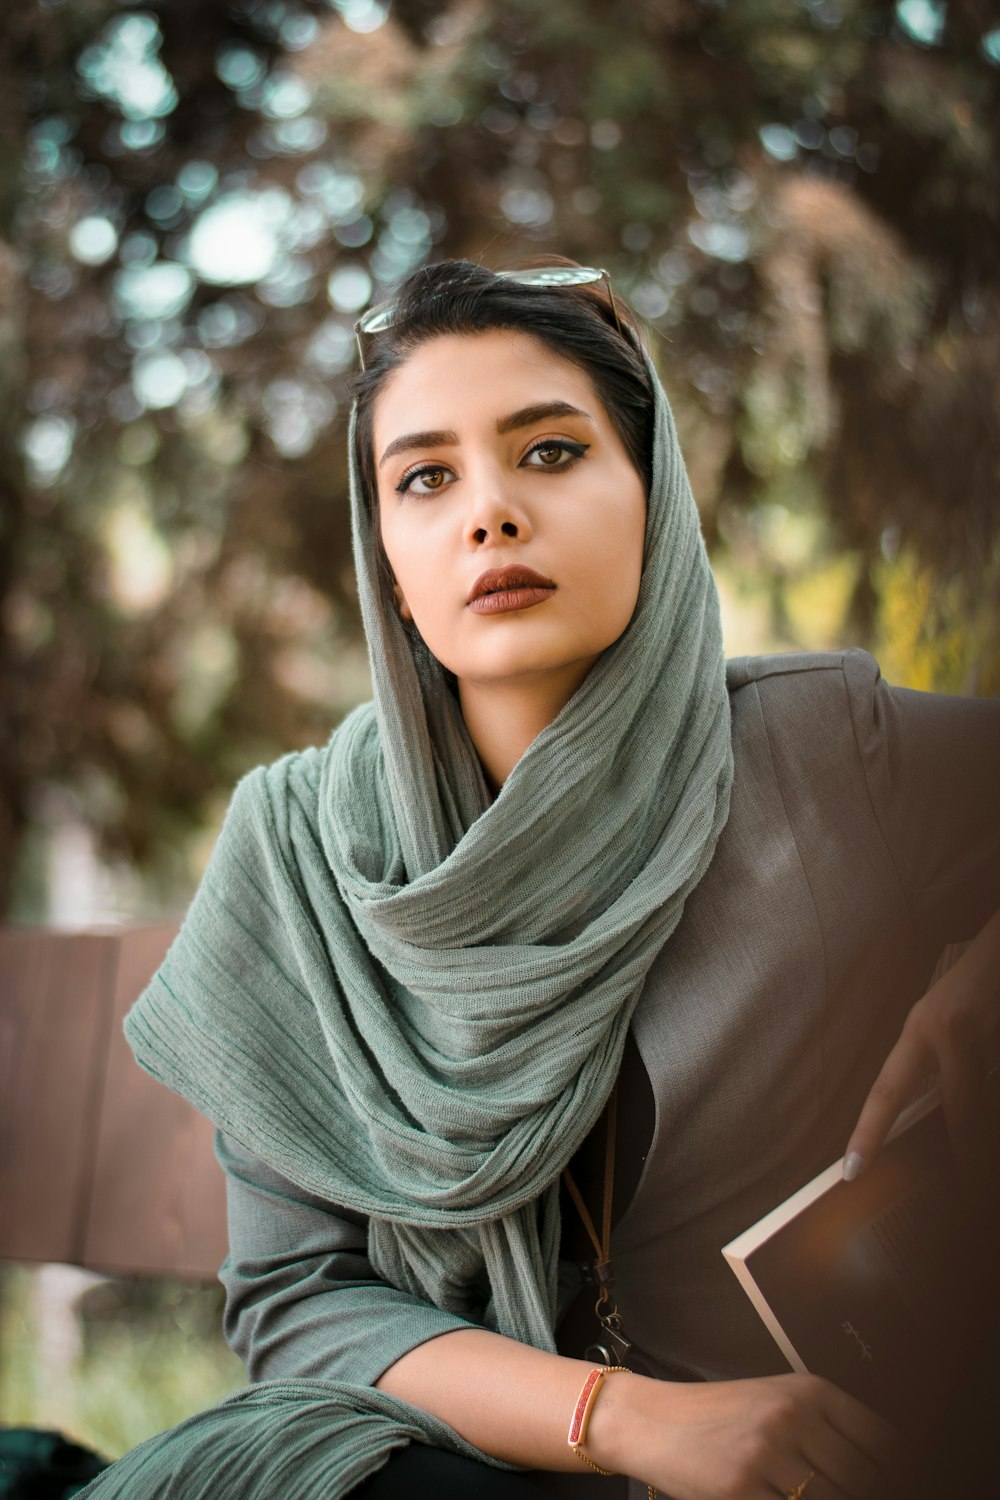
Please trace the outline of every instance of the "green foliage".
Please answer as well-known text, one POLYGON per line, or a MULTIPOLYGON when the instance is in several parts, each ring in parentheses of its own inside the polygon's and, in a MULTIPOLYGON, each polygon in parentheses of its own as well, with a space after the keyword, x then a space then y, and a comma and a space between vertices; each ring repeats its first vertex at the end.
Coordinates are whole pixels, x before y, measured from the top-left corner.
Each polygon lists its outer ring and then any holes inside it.
POLYGON ((992 557, 984 558, 977 597, 972 603, 958 579, 942 586, 932 570, 907 548, 894 558, 882 557, 878 565, 878 589, 882 604, 876 645, 885 676, 919 689, 1000 697, 1000 643, 996 628, 997 606, 1000 595, 1000 548, 994 548, 992 557))
POLYGON ((53 1426, 109 1458, 117 1458, 138 1443, 210 1405, 246 1383, 242 1366, 224 1345, 221 1334, 222 1293, 220 1287, 167 1281, 105 1282, 83 1295, 79 1310, 80 1352, 67 1369, 63 1360, 55 1373, 43 1367, 33 1299, 34 1272, 20 1266, 0 1269, 0 1422, 6 1425, 53 1426))
POLYGON ((644 115, 655 112, 661 116, 669 115, 674 94, 668 69, 661 58, 639 39, 622 42, 620 35, 603 38, 603 46, 595 54, 593 72, 585 108, 585 117, 592 120, 611 118, 623 125, 644 115))

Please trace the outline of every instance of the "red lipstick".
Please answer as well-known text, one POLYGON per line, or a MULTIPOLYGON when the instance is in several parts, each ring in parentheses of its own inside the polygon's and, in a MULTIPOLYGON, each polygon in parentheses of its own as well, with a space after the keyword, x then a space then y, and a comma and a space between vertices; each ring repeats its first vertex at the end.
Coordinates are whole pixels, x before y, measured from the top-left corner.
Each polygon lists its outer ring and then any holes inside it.
POLYGON ((555 582, 525 566, 513 565, 484 572, 475 582, 466 603, 475 613, 491 615, 527 609, 543 602, 556 590, 555 582))

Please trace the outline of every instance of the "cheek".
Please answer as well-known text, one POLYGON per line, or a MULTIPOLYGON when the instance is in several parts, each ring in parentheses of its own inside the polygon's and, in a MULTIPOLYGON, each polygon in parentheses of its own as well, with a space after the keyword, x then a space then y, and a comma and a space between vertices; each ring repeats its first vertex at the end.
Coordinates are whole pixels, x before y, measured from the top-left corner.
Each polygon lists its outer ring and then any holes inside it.
POLYGON ((618 552, 617 584, 621 611, 624 617, 622 628, 629 623, 636 606, 641 582, 644 555, 647 508, 644 491, 640 491, 622 518, 620 534, 621 546, 618 552))
POLYGON ((393 518, 387 515, 384 503, 380 500, 377 516, 380 550, 386 575, 398 597, 399 590, 406 594, 412 584, 412 545, 407 546, 393 518), (407 567, 407 560, 411 558, 411 567, 407 567))
POLYGON ((441 612, 440 568, 436 566, 429 539, 423 531, 411 531, 391 524, 381 527, 382 545, 391 593, 401 618, 414 624, 429 646, 439 632, 435 627, 441 612))
POLYGON ((613 505, 597 503, 591 508, 586 535, 579 534, 578 540, 587 571, 596 586, 604 585, 600 592, 631 596, 631 608, 637 596, 644 558, 647 505, 642 485, 635 489, 636 477, 631 468, 625 481, 619 471, 610 476, 600 498, 616 491, 618 498, 613 505))

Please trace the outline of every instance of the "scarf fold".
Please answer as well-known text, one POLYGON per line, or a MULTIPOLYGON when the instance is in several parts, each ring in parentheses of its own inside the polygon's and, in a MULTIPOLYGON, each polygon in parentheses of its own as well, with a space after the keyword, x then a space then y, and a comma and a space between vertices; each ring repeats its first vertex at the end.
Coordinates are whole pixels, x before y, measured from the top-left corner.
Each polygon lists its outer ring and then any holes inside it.
MULTIPOLYGON (((718 602, 667 399, 650 363, 655 399, 654 461, 639 598, 633 620, 550 726, 527 749, 493 802, 444 672, 380 596, 371 530, 350 443, 353 538, 360 599, 371 659, 374 700, 349 715, 324 749, 296 753, 240 782, 205 876, 173 947, 125 1023, 138 1062, 279 1172, 330 1202, 368 1214, 370 1261, 383 1278, 471 1321, 544 1349, 554 1348, 559 1174, 598 1119, 619 1068, 625 1037, 647 970, 676 927, 687 897, 708 866, 728 811, 732 762, 718 602)), ((214 1450, 216 1466, 233 1464, 265 1411, 302 1412, 274 1447, 302 1493, 344 1494, 401 1442, 419 1440, 474 1452, 444 1425, 369 1388, 313 1381, 264 1383, 135 1450, 84 1493, 124 1495, 142 1454, 143 1496, 201 1493, 179 1485, 186 1454, 214 1450), (316 1444, 315 1412, 328 1441, 316 1444)), ((244 1497, 274 1490, 248 1459, 244 1497)))

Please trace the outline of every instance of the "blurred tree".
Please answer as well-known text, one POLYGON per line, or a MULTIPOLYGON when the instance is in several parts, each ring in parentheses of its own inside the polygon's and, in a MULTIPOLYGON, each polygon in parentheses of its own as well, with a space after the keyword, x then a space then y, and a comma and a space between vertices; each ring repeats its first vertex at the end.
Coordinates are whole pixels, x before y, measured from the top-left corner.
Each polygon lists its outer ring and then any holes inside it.
POLYGON ((33 0, 0 20, 0 126, 17 149, 0 160, 0 316, 3 515, 0 782, 0 903, 8 900, 19 842, 47 786, 71 786, 111 854, 178 868, 185 834, 217 812, 220 793, 251 763, 324 735, 365 686, 356 645, 345 497, 344 413, 357 311, 423 259, 456 253, 499 263, 550 248, 608 267, 646 320, 678 412, 710 545, 771 597, 774 639, 813 645, 818 615, 830 635, 879 647, 896 672, 923 686, 1000 691, 998 505, 1000 361, 1000 31, 985 0, 644 0, 548 0, 323 0, 33 0), (809 580, 828 568, 825 603, 809 580))

